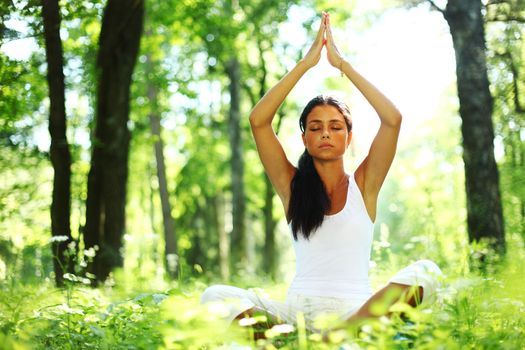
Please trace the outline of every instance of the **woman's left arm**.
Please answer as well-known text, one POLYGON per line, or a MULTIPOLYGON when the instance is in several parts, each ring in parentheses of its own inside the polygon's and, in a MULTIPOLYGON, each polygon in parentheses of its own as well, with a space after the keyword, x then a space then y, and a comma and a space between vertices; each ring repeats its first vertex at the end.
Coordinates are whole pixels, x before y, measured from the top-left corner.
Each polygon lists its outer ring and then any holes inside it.
POLYGON ((356 178, 359 177, 361 181, 363 196, 375 204, 378 194, 394 158, 402 119, 401 114, 392 102, 384 95, 372 84, 354 69, 351 64, 344 60, 336 48, 332 35, 328 15, 326 32, 327 38, 326 44, 327 50, 327 56, 331 65, 341 70, 352 82, 363 95, 375 110, 380 118, 381 123, 378 131, 373 141, 367 156, 356 170, 356 178))

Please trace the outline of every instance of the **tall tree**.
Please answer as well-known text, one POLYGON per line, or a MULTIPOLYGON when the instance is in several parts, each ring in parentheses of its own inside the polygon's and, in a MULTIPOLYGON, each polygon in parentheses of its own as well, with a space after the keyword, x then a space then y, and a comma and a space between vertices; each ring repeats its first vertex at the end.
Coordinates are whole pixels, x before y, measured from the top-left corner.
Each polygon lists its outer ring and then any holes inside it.
POLYGON ((231 57, 225 64, 226 73, 229 79, 229 89, 230 101, 229 116, 228 120, 231 152, 231 158, 230 162, 231 170, 232 202, 232 218, 233 224, 230 243, 231 260, 233 265, 240 264, 244 266, 247 262, 247 244, 245 224, 245 216, 246 200, 244 190, 244 170, 243 149, 240 104, 241 104, 241 88, 240 63, 237 57, 231 57))
MULTIPOLYGON (((241 114, 241 63, 239 60, 238 51, 235 47, 236 40, 238 36, 242 31, 242 24, 237 21, 230 22, 232 29, 226 31, 224 42, 233 50, 224 50, 222 47, 219 52, 222 65, 229 82, 228 89, 230 100, 230 104, 228 114, 228 126, 230 147, 231 151, 230 160, 232 203, 232 228, 230 236, 230 262, 232 267, 232 271, 238 271, 239 266, 249 267, 248 241, 246 237, 245 221, 246 219, 246 205, 244 175, 244 157, 242 137, 241 114)), ((224 10, 223 13, 224 18, 235 18, 242 10, 237 2, 223 1, 224 10)))
MULTIPOLYGON (((523 54, 525 47, 525 26, 518 23, 516 15, 521 11, 513 11, 511 19, 507 21, 507 17, 501 9, 491 7, 487 12, 488 25, 489 65, 493 77, 492 88, 495 98, 495 105, 494 112, 496 133, 503 146, 503 154, 499 160, 506 230, 508 232, 521 232, 522 237, 525 238, 525 189, 523 185, 525 178, 525 106, 523 93, 525 89, 525 82, 523 75, 525 64, 523 54), (497 19, 498 23, 492 26, 492 19, 497 19)), ((523 18, 522 22, 525 23, 525 3, 521 3, 523 18)))
MULTIPOLYGON (((263 173, 264 185, 264 205, 262 209, 263 213, 264 239, 262 266, 263 270, 271 278, 275 281, 278 263, 278 257, 276 253, 275 230, 277 224, 277 220, 274 216, 273 210, 274 210, 273 200, 275 195, 275 191, 269 178, 265 172, 263 173)), ((243 87, 250 99, 252 106, 256 105, 257 101, 265 95, 267 87, 267 80, 268 70, 266 66, 267 62, 264 58, 264 51, 262 47, 261 39, 259 38, 257 43, 259 55, 259 68, 261 73, 258 80, 259 90, 257 96, 253 92, 251 87, 246 84, 243 87)), ((279 133, 285 113, 282 106, 278 112, 278 116, 276 130, 276 134, 279 133)))
POLYGON ((42 6, 47 66, 47 78, 49 89, 50 110, 49 115, 49 132, 51 137, 50 156, 54 172, 51 211, 51 221, 52 237, 65 236, 65 240, 53 241, 52 245, 55 280, 58 287, 63 285, 63 277, 65 270, 72 273, 73 267, 73 259, 67 257, 65 253, 69 242, 71 241, 70 210, 71 157, 66 132, 65 89, 63 66, 63 55, 62 42, 60 36, 60 26, 61 20, 60 9, 58 0, 42 0, 42 6))
POLYGON ((104 12, 99 42, 99 50, 97 60, 98 75, 97 104, 92 149, 91 166, 88 178, 88 195, 86 205, 86 221, 84 239, 86 248, 98 246, 99 251, 88 270, 96 276, 96 282, 105 280, 113 268, 122 266, 123 260, 121 255, 122 239, 125 227, 126 185, 127 185, 130 132, 128 128, 130 91, 131 79, 137 57, 143 25, 144 9, 144 0, 108 0, 104 12))
POLYGON ((433 0, 427 0, 433 8, 442 13, 449 26, 454 46, 456 61, 457 86, 460 105, 460 115, 462 120, 463 152, 467 205, 468 236, 470 243, 488 238, 492 247, 502 254, 505 250, 505 239, 498 170, 494 155, 494 131, 492 119, 493 101, 489 88, 487 70, 484 19, 482 12, 482 0, 449 0, 444 9, 437 6, 433 0))
POLYGON ((224 226, 224 215, 225 217, 224 208, 224 196, 220 191, 214 199, 215 203, 214 207, 215 213, 214 217, 215 221, 215 226, 217 227, 219 258, 219 267, 220 275, 223 280, 228 280, 230 275, 229 262, 229 253, 228 240, 227 233, 224 226))
MULTIPOLYGON (((234 272, 238 271, 237 265, 250 269, 255 266, 250 258, 254 240, 247 239, 246 230, 251 203, 249 189, 245 176, 246 171, 245 156, 248 146, 244 135, 248 128, 247 119, 242 118, 243 109, 249 106, 244 98, 246 81, 259 82, 259 64, 252 66, 250 60, 254 57, 252 49, 256 46, 256 34, 263 37, 268 36, 274 39, 278 36, 278 23, 286 18, 288 9, 293 1, 262 0, 242 3, 226 1, 212 2, 201 0, 187 4, 186 12, 192 13, 192 17, 184 16, 178 34, 191 27, 191 39, 196 36, 198 40, 185 40, 184 51, 190 44, 201 45, 201 51, 196 58, 196 62, 201 61, 204 52, 208 66, 207 76, 203 79, 214 84, 221 84, 229 98, 229 103, 211 114, 210 121, 204 123, 208 128, 212 126, 228 136, 229 146, 228 168, 218 167, 221 174, 226 168, 230 179, 227 183, 231 193, 232 223, 230 234, 230 262, 234 272), (193 18, 199 18, 198 25, 191 25, 193 18), (226 110, 227 118, 222 117, 222 112, 226 110), (253 76, 244 75, 256 72, 253 76)), ((200 184, 200 190, 219 203, 228 197, 213 198, 224 188, 221 180, 214 179, 214 187, 208 180, 203 188, 200 184)), ((222 225, 223 218, 217 221, 220 240, 219 248, 222 275, 227 276, 227 270, 223 262, 227 255, 224 249, 227 242, 222 225)), ((180 182, 177 187, 179 206, 185 200, 180 182)), ((195 155, 188 159, 187 169, 193 168, 189 163, 199 161, 200 157, 195 155)), ((269 40, 264 37, 266 53, 270 52, 272 48, 269 40)), ((184 223, 178 219, 181 235, 185 234, 184 223)), ((197 152, 203 152, 204 143, 200 143, 197 152)), ((193 133, 192 138, 196 139, 203 131, 193 133)), ((207 251, 214 255, 215 249, 212 245, 207 251)), ((194 169, 191 175, 193 179, 198 180, 194 169)), ((193 246, 197 237, 191 240, 193 246)), ((212 132, 214 139, 218 134, 212 132)), ((192 118, 188 118, 187 127, 192 118)), ((206 211, 199 211, 203 216, 206 211)), ((182 182, 188 181, 188 176, 182 182)), ((255 208, 258 214, 260 208, 255 208)), ((213 243, 208 240, 205 244, 213 243)), ((185 212, 189 208, 184 206, 185 212)))
POLYGON ((463 156, 465 167, 468 230, 470 242, 486 238, 493 240, 492 245, 502 253, 505 249, 505 240, 498 170, 494 156, 494 135, 492 119, 492 111, 493 103, 489 88, 487 70, 484 25, 482 10, 482 2, 478 0, 449 0, 444 13, 445 18, 449 24, 456 55, 456 65, 458 92, 460 103, 460 113, 462 120, 463 150, 463 156))
MULTIPOLYGON (((274 281, 277 276, 277 268, 279 263, 277 254, 276 253, 275 231, 277 224, 277 220, 274 216, 273 210, 274 210, 273 200, 275 195, 275 191, 269 178, 265 173, 264 177, 265 189, 265 204, 263 209, 264 217, 264 229, 265 235, 263 257, 263 269, 274 281)), ((278 134, 285 114, 281 109, 278 113, 278 121, 276 129, 276 134, 278 134)))
MULTIPOLYGON (((278 44, 278 33, 276 23, 280 23, 286 20, 289 7, 294 4, 295 0, 282 1, 262 0, 258 2, 252 2, 250 7, 246 9, 252 19, 247 29, 252 40, 254 48, 252 55, 258 58, 255 63, 246 58, 246 64, 250 72, 256 72, 253 76, 255 84, 244 83, 243 88, 249 97, 252 109, 268 90, 268 80, 280 75, 285 68, 280 63, 277 57, 272 57, 272 53, 278 44)), ((273 202, 275 195, 275 191, 267 175, 263 171, 264 189, 264 204, 262 210, 263 215, 264 239, 262 265, 263 270, 273 279, 277 278, 278 257, 276 250, 275 232, 277 225, 277 220, 274 216, 274 207, 273 202)), ((283 105, 278 112, 276 131, 278 134, 285 114, 283 105)), ((289 52, 289 46, 285 45, 282 49, 289 52)), ((301 56, 300 51, 291 54, 301 56)))
MULTIPOLYGON (((169 194, 167 182, 165 161, 164 154, 164 147, 161 132, 161 122, 157 103, 158 89, 152 81, 148 81, 148 98, 151 110, 149 115, 151 131, 154 138, 154 148, 158 183, 159 187, 159 193, 161 201, 162 215, 163 221, 165 248, 164 254, 165 260, 165 268, 168 275, 174 279, 177 275, 177 265, 178 253, 174 219, 171 213, 172 209, 169 199, 169 194)), ((151 65, 151 58, 148 59, 151 65)))
MULTIPOLYGON (((135 82, 132 88, 132 98, 134 98, 133 112, 131 117, 134 124, 132 132, 133 143, 131 147, 131 157, 136 156, 137 152, 155 156, 156 176, 150 176, 158 186, 148 186, 148 191, 156 198, 158 192, 161 206, 157 206, 157 200, 151 199, 151 212, 153 232, 163 231, 163 246, 159 261, 163 261, 164 271, 167 277, 172 279, 178 276, 178 268, 182 262, 177 242, 178 234, 172 211, 171 195, 168 188, 167 167, 164 151, 164 140, 162 119, 171 106, 167 105, 171 93, 168 89, 173 80, 177 81, 178 90, 185 90, 185 84, 178 79, 179 73, 175 62, 188 57, 182 53, 173 56, 174 43, 172 39, 176 38, 184 42, 185 47, 192 46, 190 40, 186 40, 183 33, 177 30, 177 24, 180 18, 186 18, 186 6, 180 6, 175 0, 168 0, 160 2, 147 2, 145 10, 147 14, 144 25, 144 33, 141 43, 141 53, 145 59, 140 61, 134 71, 135 82), (160 219, 157 224, 155 217, 160 219), (159 215, 155 215, 158 209, 159 215), (177 11, 172 10, 177 7, 177 11)), ((129 169, 140 168, 141 173, 144 166, 149 170, 152 163, 146 156, 145 164, 134 162, 129 169)), ((186 67, 185 74, 189 73, 186 67)), ((132 176, 129 181, 134 181, 132 176)))

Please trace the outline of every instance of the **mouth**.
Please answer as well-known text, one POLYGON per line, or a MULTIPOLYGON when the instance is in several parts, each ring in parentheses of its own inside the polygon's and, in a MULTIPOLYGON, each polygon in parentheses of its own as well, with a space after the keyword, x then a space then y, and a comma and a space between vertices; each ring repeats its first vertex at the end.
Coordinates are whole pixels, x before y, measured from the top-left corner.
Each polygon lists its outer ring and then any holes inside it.
POLYGON ((332 145, 327 143, 324 143, 322 144, 318 147, 322 149, 326 148, 330 148, 334 147, 332 145))

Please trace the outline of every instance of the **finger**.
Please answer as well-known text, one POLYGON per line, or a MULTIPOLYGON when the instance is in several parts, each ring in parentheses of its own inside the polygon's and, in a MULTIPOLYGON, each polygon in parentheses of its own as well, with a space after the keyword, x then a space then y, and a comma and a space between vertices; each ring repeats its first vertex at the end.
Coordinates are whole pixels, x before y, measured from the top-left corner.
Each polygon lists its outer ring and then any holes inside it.
POLYGON ((325 32, 326 27, 325 22, 325 15, 323 12, 320 24, 319 30, 316 37, 316 42, 322 42, 323 37, 325 32))
POLYGON ((335 43, 333 37, 330 24, 329 15, 327 21, 326 34, 327 42, 331 45, 335 47, 335 43))

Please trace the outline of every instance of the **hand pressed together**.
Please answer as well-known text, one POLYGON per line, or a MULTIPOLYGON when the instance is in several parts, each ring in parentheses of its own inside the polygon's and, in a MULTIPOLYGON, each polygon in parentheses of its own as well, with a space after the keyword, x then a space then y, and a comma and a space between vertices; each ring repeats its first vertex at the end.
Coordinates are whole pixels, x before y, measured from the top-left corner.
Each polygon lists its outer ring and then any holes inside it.
POLYGON ((317 35, 311 47, 307 53, 302 60, 306 65, 309 68, 313 67, 319 62, 321 54, 322 49, 324 45, 324 37, 326 29, 326 14, 323 12, 321 21, 317 35))
POLYGON ((335 44, 332 33, 330 23, 330 15, 323 11, 321 21, 317 35, 312 45, 307 53, 302 60, 308 68, 315 66, 319 62, 323 46, 326 46, 327 58, 330 64, 336 68, 341 69, 343 61, 342 55, 339 52, 335 44))
POLYGON ((326 14, 325 18, 326 26, 325 35, 326 33, 326 42, 325 44, 327 52, 327 59, 331 65, 338 69, 342 69, 343 57, 339 52, 335 44, 332 33, 331 29, 330 20, 330 15, 326 14))

